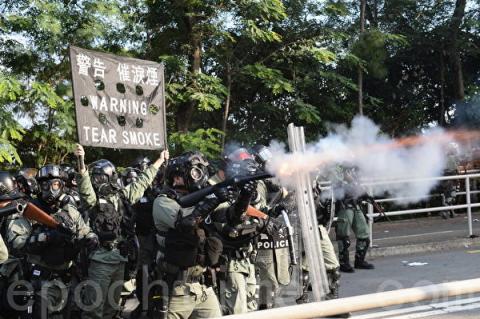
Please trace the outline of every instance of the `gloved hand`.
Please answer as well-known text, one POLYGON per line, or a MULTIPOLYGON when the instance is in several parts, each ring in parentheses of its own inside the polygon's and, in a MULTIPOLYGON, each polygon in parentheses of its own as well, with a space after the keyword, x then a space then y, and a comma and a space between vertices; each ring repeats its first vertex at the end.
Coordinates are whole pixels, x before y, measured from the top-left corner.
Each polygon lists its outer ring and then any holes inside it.
POLYGON ((30 236, 28 240, 28 244, 33 245, 38 244, 47 243, 49 238, 49 232, 43 232, 35 234, 34 234, 30 236))
POLYGON ((242 216, 244 215, 251 200, 256 196, 256 192, 257 182, 255 181, 250 181, 243 185, 240 191, 240 193, 234 207, 234 211, 231 213, 230 222, 232 226, 238 223, 242 220, 242 216))
POLYGON ((277 205, 273 207, 273 208, 268 211, 270 212, 268 212, 270 216, 276 218, 282 214, 282 211, 286 211, 288 214, 288 211, 283 204, 277 204, 277 205))
POLYGON ((193 215, 197 217, 198 216, 204 218, 211 212, 220 204, 220 200, 216 197, 211 196, 205 199, 196 206, 192 214, 193 215))
POLYGON ((249 196, 250 198, 254 198, 256 193, 257 183, 257 181, 249 181, 243 185, 241 189, 240 194, 241 197, 246 196, 244 197, 249 196))
POLYGON ((234 192, 232 188, 233 187, 226 186, 228 187, 223 187, 216 190, 215 190, 214 194, 220 202, 221 203, 225 202, 229 202, 232 203, 234 199, 234 192))
POLYGON ((264 221, 265 232, 271 235, 273 235, 279 233, 284 225, 276 219, 269 217, 268 219, 264 221))
POLYGON ((85 238, 85 246, 88 252, 90 252, 98 248, 99 244, 99 241, 98 236, 94 233, 89 233, 85 238))
POLYGON ((56 230, 50 230, 47 234, 47 241, 50 243, 54 244, 58 244, 69 240, 68 236, 67 236, 56 230))
POLYGON ((36 249, 40 247, 45 247, 45 245, 50 244, 57 244, 61 243, 64 239, 65 238, 62 234, 55 230, 47 230, 42 232, 34 234, 29 237, 27 245, 32 249, 36 249))

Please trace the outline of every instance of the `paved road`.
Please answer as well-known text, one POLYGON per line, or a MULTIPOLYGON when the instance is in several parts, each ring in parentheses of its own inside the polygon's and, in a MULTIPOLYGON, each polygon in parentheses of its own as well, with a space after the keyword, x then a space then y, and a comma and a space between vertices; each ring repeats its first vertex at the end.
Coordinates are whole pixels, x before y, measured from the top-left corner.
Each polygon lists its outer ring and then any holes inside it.
MULTIPOLYGON (((376 266, 376 270, 358 270, 352 274, 342 274, 340 295, 346 297, 392 290, 422 286, 452 281, 463 280, 480 277, 480 247, 472 247, 467 249, 460 249, 435 253, 404 256, 383 257, 372 260, 376 266), (414 262, 419 266, 411 266, 414 262)), ((431 318, 453 319, 466 318, 480 318, 480 294, 436 300, 429 302, 411 304, 380 309, 354 314, 354 319, 377 319, 381 318, 396 319, 431 318)), ((288 289, 279 304, 286 305, 295 304, 294 300, 296 295, 295 289, 288 289)), ((134 304, 129 302, 130 307, 134 304)))
MULTIPOLYGON (((468 222, 466 214, 459 214, 454 218, 450 218, 446 220, 436 215, 430 217, 411 219, 400 221, 374 223, 373 230, 374 245, 380 247, 384 247, 415 244, 439 241, 443 241, 451 239, 464 238, 468 237, 468 222)), ((473 225, 473 233, 480 236, 480 213, 472 213, 473 225)))
MULTIPOLYGON (((375 265, 377 269, 373 271, 360 270, 353 274, 343 274, 342 280, 341 295, 345 297, 376 292, 458 280, 480 277, 480 247, 473 247, 467 246, 459 249, 434 253, 386 257, 369 258, 375 265), (426 265, 413 267, 406 265, 411 262, 426 263, 426 265)), ((459 214, 456 218, 445 220, 436 215, 428 217, 392 222, 382 222, 374 224, 374 244, 379 247, 378 250, 399 250, 410 245, 427 245, 439 243, 445 243, 467 237, 467 220, 465 214, 459 214)), ((432 302, 434 308, 415 311, 414 314, 418 316, 417 312, 437 311, 432 316, 448 319, 465 318, 480 318, 480 308, 460 313, 462 305, 444 305, 442 300, 432 302), (438 314, 440 308, 443 312, 455 310, 447 314, 438 314)), ((295 304, 295 298, 299 296, 296 287, 289 287, 284 293, 282 298, 278 303, 283 306, 295 304)), ((474 233, 480 234, 480 213, 474 213, 474 233)), ((413 317, 403 317, 403 311, 391 319, 405 319, 413 317)), ((126 307, 130 309, 135 305, 136 301, 130 300, 126 307)), ((480 299, 468 305, 470 308, 480 304, 480 299)), ((383 315, 371 318, 389 318, 383 315)), ((374 311, 387 311, 388 309, 374 311)))
MULTIPOLYGON (((473 248, 422 255, 416 255, 400 257, 390 257, 380 258, 374 261, 377 269, 373 271, 362 270, 352 274, 344 274, 342 278, 342 296, 352 296, 398 289, 415 287, 452 281, 463 280, 480 277, 480 270, 479 266, 480 258, 480 247, 471 247, 473 248), (415 262, 418 266, 407 266, 415 262)), ((451 319, 464 318, 480 318, 480 295, 468 295, 422 303, 411 304, 382 309, 378 309, 361 314, 355 314, 354 319, 367 319, 386 318, 390 319, 433 318, 451 319)))
MULTIPOLYGON (((458 214, 455 218, 443 219, 437 215, 412 219, 395 221, 390 222, 386 221, 376 222, 373 226, 373 247, 368 253, 374 256, 386 256, 406 254, 422 251, 435 251, 447 248, 448 249, 462 247, 480 242, 480 238, 470 239, 468 229, 468 222, 466 214, 458 214)), ((473 232, 474 235, 480 235, 480 213, 474 213, 472 218, 473 232)), ((335 233, 333 229, 329 234, 333 242, 335 238, 335 233)), ((353 233, 351 237, 352 243, 351 247, 355 247, 355 241, 353 233)))

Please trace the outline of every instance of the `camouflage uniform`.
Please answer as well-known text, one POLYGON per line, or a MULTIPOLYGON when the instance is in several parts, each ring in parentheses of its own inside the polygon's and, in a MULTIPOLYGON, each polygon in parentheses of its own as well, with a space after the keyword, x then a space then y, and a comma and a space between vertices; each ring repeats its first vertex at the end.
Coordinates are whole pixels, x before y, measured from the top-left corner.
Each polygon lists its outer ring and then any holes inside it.
POLYGON ((5 244, 1 235, 0 236, 0 264, 4 263, 8 258, 8 250, 5 244))
MULTIPOLYGON (((286 226, 271 234, 264 232, 260 234, 259 239, 256 243, 257 253, 255 264, 260 282, 259 285, 259 309, 266 309, 274 307, 275 296, 279 294, 280 285, 287 286, 290 282, 290 261, 287 232, 286 226)), ((265 181, 266 188, 268 192, 269 199, 277 195, 281 201, 283 198, 283 189, 273 184, 269 181, 265 181)), ((274 222, 279 225, 284 225, 283 217, 279 216, 274 222)), ((268 203, 265 199, 264 204, 268 203)), ((265 207, 256 207, 260 209, 265 207)))
MULTIPOLYGON (((31 241, 35 236, 49 229, 37 223, 33 223, 27 219, 19 215, 10 224, 7 233, 7 240, 14 251, 18 251, 26 253, 28 263, 33 265, 32 277, 34 281, 41 285, 34 288, 38 291, 37 298, 42 298, 35 303, 37 304, 36 311, 48 312, 48 318, 63 318, 64 316, 62 312, 67 302, 70 283, 72 260, 76 257, 75 249, 78 243, 64 237, 61 242, 56 241, 51 243, 47 242, 41 248, 34 250, 32 249, 34 245, 31 241), (38 303, 41 299, 42 304, 38 303)), ((69 229, 73 232, 75 240, 83 239, 91 234, 90 226, 86 225, 82 217, 74 205, 67 203, 61 207, 51 210, 47 207, 42 207, 44 211, 51 212, 51 216, 58 221, 67 225, 69 229)), ((41 203, 36 204, 41 207, 41 203)))
MULTIPOLYGON (((245 243, 239 246, 234 244, 230 245, 224 241, 224 254, 226 262, 222 267, 225 274, 225 293, 221 299, 222 305, 229 314, 238 314, 245 313, 257 310, 256 293, 256 280, 255 267, 251 259, 256 253, 251 242, 245 243)), ((267 190, 262 180, 257 183, 257 198, 251 201, 251 205, 258 209, 266 206, 267 190)), ((216 210, 215 215, 224 215, 229 207, 221 206, 216 210)), ((243 223, 250 224, 255 224, 257 221, 253 218, 249 218, 243 223)), ((223 227, 223 223, 215 223, 218 230, 223 227)), ((230 241, 235 242, 235 238, 230 241)))
MULTIPOLYGON (((220 305, 212 287, 208 286, 204 283, 204 273, 206 268, 199 265, 189 267, 184 270, 180 267, 176 265, 168 263, 162 259, 158 265, 158 273, 164 275, 170 285, 168 308, 168 319, 204 318, 221 317, 220 305)), ((180 214, 184 217, 192 214, 194 207, 188 208, 181 208, 179 204, 172 198, 164 194, 162 194, 155 199, 153 206, 153 219, 158 234, 157 238, 159 243, 160 252, 165 252, 167 248, 165 243, 169 230, 174 230, 180 214)))
MULTIPOLYGON (((90 309, 82 313, 82 319, 89 319, 112 318, 119 310, 118 305, 120 298, 124 279, 125 265, 128 259, 119 253, 118 244, 123 239, 119 239, 114 242, 112 246, 108 247, 101 246, 89 255, 90 263, 88 271, 88 277, 90 284, 85 287, 85 291, 84 300, 86 305, 90 305, 90 309), (96 296, 94 284, 101 293, 101 296, 96 296), (107 296, 108 291, 114 287, 113 292, 113 296, 107 296), (98 304, 97 299, 101 300, 98 304), (109 300, 114 302, 106 302, 109 300)), ((132 204, 138 201, 143 195, 145 191, 153 181, 158 171, 155 167, 151 166, 141 174, 135 182, 120 190, 121 193, 115 193, 105 198, 98 199, 92 185, 88 171, 82 174, 77 174, 77 180, 78 190, 83 204, 86 209, 91 209, 98 205, 103 201, 107 201, 115 207, 115 209, 119 209, 119 202, 124 198, 132 204)))
MULTIPOLYGON (((441 185, 442 195, 441 193, 442 199, 442 205, 445 206, 456 205, 457 187, 458 180, 444 180, 441 185)), ((444 176, 455 175, 458 173, 458 161, 456 155, 450 152, 447 156, 447 160, 446 167, 444 172, 444 176)), ((448 211, 443 211, 439 214, 445 219, 451 216, 451 218, 455 217, 455 212, 452 210, 448 211)))
POLYGON ((335 228, 336 234, 336 239, 338 244, 340 267, 340 271, 353 272, 353 268, 350 265, 349 261, 350 229, 352 229, 356 237, 355 268, 368 269, 374 268, 372 264, 367 263, 365 259, 370 242, 369 237, 369 226, 367 221, 360 206, 362 196, 365 195, 365 190, 359 185, 355 175, 347 178, 347 168, 337 168, 335 179, 332 182, 336 197, 343 198, 336 204, 339 208, 337 215, 337 223, 335 228))

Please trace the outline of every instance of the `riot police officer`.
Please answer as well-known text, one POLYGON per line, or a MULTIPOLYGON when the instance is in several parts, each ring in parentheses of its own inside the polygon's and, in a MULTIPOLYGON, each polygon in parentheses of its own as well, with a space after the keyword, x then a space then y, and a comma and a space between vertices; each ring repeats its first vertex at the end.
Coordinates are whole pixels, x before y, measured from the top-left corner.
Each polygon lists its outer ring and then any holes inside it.
MULTIPOLYGON (((145 288, 148 286, 155 254, 155 229, 152 216, 153 202, 155 198, 152 184, 145 192, 138 202, 131 206, 135 215, 135 233, 138 240, 139 247, 136 271, 136 294, 139 304, 135 310, 130 315, 131 318, 137 318, 148 311, 148 304, 142 301, 149 296, 144 296, 145 288)), ((129 167, 122 173, 122 180, 124 186, 130 185, 136 181, 142 172, 139 168, 129 167)), ((144 168, 143 166, 137 165, 137 167, 144 168)))
MULTIPOLYGON (((442 201, 442 206, 451 206, 455 205, 457 201, 456 199, 458 188, 458 180, 444 180, 440 185, 442 201)), ((458 175, 458 154, 457 145, 451 142, 447 147, 447 157, 446 166, 443 175, 447 176, 458 175)), ((455 217, 455 212, 452 210, 440 212, 441 217, 445 219, 455 217)))
POLYGON ((37 170, 33 168, 24 168, 19 171, 15 177, 19 190, 30 198, 34 198, 38 195, 40 191, 38 183, 35 178, 37 170))
MULTIPOLYGON (((17 191, 14 178, 9 173, 4 171, 0 171, 0 203, 14 199, 16 197, 17 191)), ((0 223, 2 232, 0 232, 0 264, 2 264, 8 260, 9 255, 7 247, 1 235, 6 235, 4 231, 5 229, 4 225, 6 225, 6 221, 3 219, 7 216, 2 216, 0 213, 0 223)))
POLYGON ((86 245, 95 246, 98 241, 95 235, 86 224, 70 198, 64 191, 65 183, 65 176, 60 166, 56 165, 46 165, 37 172, 37 179, 40 185, 41 191, 34 203, 60 223, 61 227, 52 229, 39 223, 32 223, 21 215, 10 224, 8 231, 8 241, 12 248, 26 254, 28 262, 32 265, 31 280, 37 293, 33 310, 34 318, 45 318, 46 314, 50 318, 64 318, 69 310, 66 306, 69 286, 72 278, 72 265, 78 251, 80 240, 84 240, 86 245))
POLYGON ((344 272, 355 272, 349 261, 350 227, 356 235, 356 249, 354 267, 358 269, 374 269, 374 265, 368 263, 365 259, 370 244, 368 224, 361 208, 362 197, 366 195, 366 191, 359 183, 355 167, 344 167, 338 166, 336 172, 335 180, 332 182, 336 198, 341 198, 338 202, 339 210, 337 214, 336 237, 338 245, 340 266, 340 270, 344 272))
MULTIPOLYGON (((274 183, 271 178, 260 182, 265 184, 267 197, 264 202, 269 204, 259 208, 269 211, 269 215, 276 216, 276 223, 281 226, 278 230, 272 233, 265 231, 261 233, 256 243, 257 255, 255 261, 255 266, 259 280, 259 309, 266 309, 273 308, 275 304, 275 299, 280 291, 280 286, 287 286, 290 282, 290 256, 288 240, 288 230, 286 227, 284 218, 289 219, 288 215, 283 215, 280 211, 277 216, 275 207, 280 207, 288 194, 286 189, 274 183)), ((272 157, 270 150, 265 145, 257 144, 252 149, 252 153, 263 170, 272 157)), ((292 262, 296 263, 296 259, 292 262)))
MULTIPOLYGON (((136 181, 122 188, 114 166, 109 160, 99 160, 91 164, 91 177, 87 169, 82 169, 77 176, 77 184, 82 202, 89 211, 90 224, 93 230, 99 237, 100 246, 90 254, 88 273, 90 284, 85 287, 84 302, 90 307, 82 312, 82 319, 101 318, 111 318, 120 310, 118 306, 125 274, 125 265, 131 252, 132 247, 129 243, 128 237, 133 235, 133 223, 125 206, 137 202, 151 183, 160 167, 168 157, 168 151, 162 151, 159 158, 144 172, 140 175, 136 181), (109 296, 110 291, 113 295, 109 296), (96 294, 97 290, 100 295, 96 294)), ((85 154, 82 146, 78 144, 74 153, 81 160, 85 154)), ((81 162, 80 167, 86 167, 81 162)))
MULTIPOLYGON (((257 310, 256 293, 256 280, 255 267, 253 261, 257 255, 253 245, 256 238, 264 229, 269 221, 260 219, 248 217, 246 213, 248 206, 251 205, 258 209, 266 206, 267 190, 265 184, 261 182, 250 182, 240 187, 239 194, 233 205, 224 206, 217 210, 212 219, 218 235, 223 240, 224 250, 222 256, 223 260, 221 277, 224 277, 225 293, 222 297, 221 302, 225 312, 229 314, 239 314, 257 310)), ((260 168, 253 156, 244 148, 239 148, 224 156, 225 172, 215 175, 220 182, 223 174, 227 179, 237 176, 245 176, 258 174, 260 168)))
POLYGON ((158 268, 157 275, 168 284, 168 318, 208 318, 221 316, 220 305, 213 289, 214 281, 207 276, 207 271, 217 264, 222 250, 222 244, 218 239, 211 237, 209 233, 205 228, 205 220, 214 209, 225 199, 221 192, 216 192, 216 196, 208 197, 194 207, 182 208, 177 201, 183 196, 200 189, 205 186, 208 179, 208 162, 200 152, 189 152, 171 160, 166 169, 165 177, 167 186, 163 192, 155 199, 153 209, 153 219, 158 234, 159 256, 157 262, 158 268))
POLYGON ((19 191, 12 175, 8 172, 0 171, 0 310, 1 308, 0 318, 17 318, 19 314, 18 308, 13 306, 25 306, 26 300, 21 292, 26 290, 24 285, 16 284, 25 279, 22 275, 24 274, 23 267, 23 258, 16 258, 14 253, 8 251, 7 240, 7 234, 8 226, 15 218, 19 212, 17 204, 11 201, 22 199, 25 195, 19 191), (13 300, 14 304, 11 303, 12 295, 18 293, 18 297, 13 300), (8 290, 9 287, 14 287, 14 293, 8 290))
POLYGON ((138 156, 133 162, 131 165, 131 167, 143 172, 144 171, 146 170, 151 163, 151 161, 148 157, 142 156, 138 156))
POLYGON ((74 201, 77 206, 82 211, 80 197, 78 191, 76 180, 76 172, 74 168, 66 164, 61 166, 66 176, 65 192, 74 199, 74 201))

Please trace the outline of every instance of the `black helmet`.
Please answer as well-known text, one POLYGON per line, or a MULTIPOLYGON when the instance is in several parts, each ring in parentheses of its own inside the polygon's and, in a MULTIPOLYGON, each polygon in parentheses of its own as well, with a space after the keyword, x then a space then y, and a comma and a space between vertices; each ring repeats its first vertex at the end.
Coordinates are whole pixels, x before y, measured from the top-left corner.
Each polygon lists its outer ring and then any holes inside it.
POLYGON ((90 164, 90 171, 92 184, 94 188, 99 194, 104 195, 108 195, 114 193, 120 189, 120 183, 119 178, 116 172, 115 166, 109 161, 104 159, 100 159, 90 164))
POLYGON ((122 174, 122 181, 124 186, 126 186, 137 180, 140 173, 141 172, 137 169, 132 167, 129 167, 125 169, 125 170, 122 174))
POLYGON ((71 166, 67 164, 63 164, 62 166, 61 164, 62 169, 64 172, 66 178, 67 186, 71 187, 72 185, 76 186, 76 170, 71 166))
POLYGON ((21 191, 30 196, 39 194, 40 192, 40 188, 36 179, 35 180, 36 173, 37 175, 38 170, 34 168, 24 168, 19 171, 15 177, 18 187, 21 191))
POLYGON ((254 175, 259 172, 260 166, 255 160, 255 158, 247 149, 243 148, 239 148, 224 156, 227 165, 225 173, 227 178, 238 176, 254 175))
POLYGON ((66 179, 66 175, 62 168, 58 165, 52 164, 47 164, 39 169, 36 177, 38 181, 40 181, 50 179, 60 179, 63 181, 67 180, 66 179))
POLYGON ((202 153, 198 152, 187 152, 178 157, 176 157, 170 160, 166 169, 165 176, 168 185, 173 186, 174 177, 177 176, 183 177, 186 188, 190 191, 195 191, 202 188, 207 182, 209 177, 208 168, 209 163, 202 153))
POLYGON ((19 193, 16 184, 14 177, 8 172, 4 171, 0 171, 0 200, 10 200, 15 199, 19 197, 19 193))
POLYGON ((145 171, 147 169, 151 162, 149 158, 144 156, 138 156, 134 161, 131 166, 141 171, 145 171))
POLYGON ((64 185, 65 187, 66 174, 59 165, 49 164, 40 168, 40 169, 37 173, 37 181, 39 182, 41 190, 40 196, 46 203, 50 204, 54 204, 56 200, 58 200, 63 193, 64 185))
POLYGON ((257 162, 263 167, 264 167, 267 162, 272 159, 272 154, 268 148, 267 146, 261 144, 257 144, 252 148, 252 152, 257 162))

